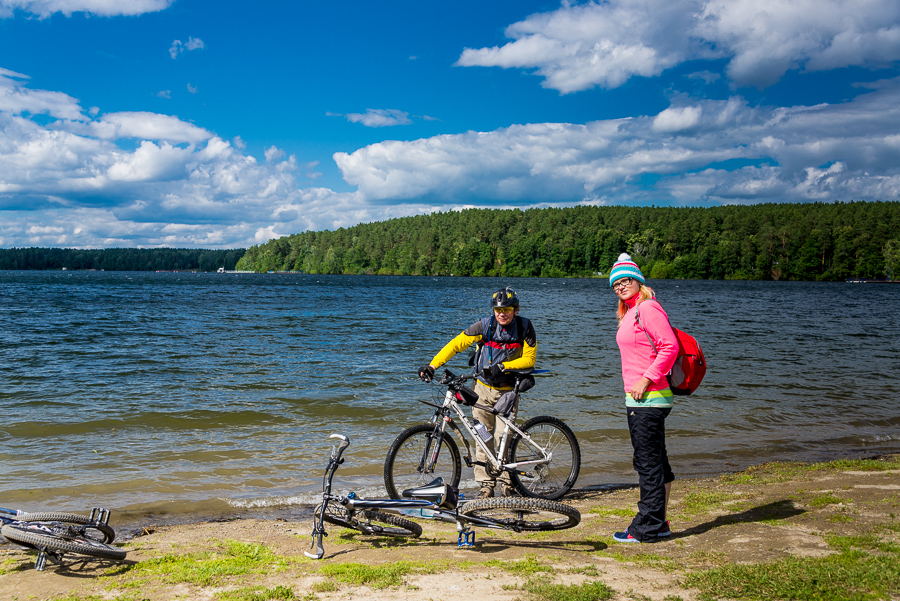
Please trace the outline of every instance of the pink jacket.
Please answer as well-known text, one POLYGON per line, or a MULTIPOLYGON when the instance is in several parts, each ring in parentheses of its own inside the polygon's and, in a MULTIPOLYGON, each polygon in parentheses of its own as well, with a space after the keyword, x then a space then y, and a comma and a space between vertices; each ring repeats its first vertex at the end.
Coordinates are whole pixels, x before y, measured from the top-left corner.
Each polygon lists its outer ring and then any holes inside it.
POLYGON ((641 377, 645 376, 652 381, 647 391, 663 390, 669 386, 666 376, 672 368, 677 357, 678 343, 674 332, 669 323, 667 315, 658 301, 649 298, 638 305, 642 328, 637 324, 635 307, 629 309, 619 324, 616 339, 621 355, 624 388, 627 393, 641 377), (654 341, 657 350, 655 354, 644 330, 654 341))

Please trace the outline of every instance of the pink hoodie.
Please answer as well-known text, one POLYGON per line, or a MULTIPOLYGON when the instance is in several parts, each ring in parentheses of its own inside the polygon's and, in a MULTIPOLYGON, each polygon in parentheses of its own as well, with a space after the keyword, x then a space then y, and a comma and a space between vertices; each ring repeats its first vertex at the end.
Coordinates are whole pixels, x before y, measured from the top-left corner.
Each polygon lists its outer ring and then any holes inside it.
POLYGON ((651 299, 643 300, 636 311, 629 298, 629 309, 620 322, 616 336, 621 355, 624 389, 627 393, 641 377, 647 377, 652 383, 642 401, 633 401, 628 397, 628 405, 663 405, 671 406, 671 394, 652 394, 653 392, 667 389, 669 385, 666 376, 672 368, 677 357, 678 343, 674 332, 669 323, 667 315, 658 301, 651 299), (657 350, 655 354, 646 334, 653 339, 657 350), (637 324, 635 313, 639 311, 642 328, 637 324), (668 397, 667 402, 662 399, 668 397))

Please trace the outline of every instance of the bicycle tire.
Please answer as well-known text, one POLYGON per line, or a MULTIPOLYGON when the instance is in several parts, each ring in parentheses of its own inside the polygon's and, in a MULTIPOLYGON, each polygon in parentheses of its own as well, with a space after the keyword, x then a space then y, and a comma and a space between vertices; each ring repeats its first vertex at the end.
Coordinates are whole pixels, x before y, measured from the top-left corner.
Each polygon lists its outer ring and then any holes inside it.
POLYGON ((70 538, 63 535, 35 531, 27 526, 4 525, 0 532, 7 539, 16 543, 43 551, 66 552, 106 559, 123 560, 127 551, 87 537, 74 537, 70 538))
POLYGON ((445 483, 455 487, 459 485, 461 474, 461 461, 458 447, 449 434, 443 434, 437 462, 434 469, 423 472, 419 469, 426 448, 431 449, 435 425, 421 424, 405 429, 393 442, 388 452, 384 466, 384 483, 388 496, 393 499, 401 499, 402 490, 426 485, 438 477, 442 477, 445 483))
MULTIPOLYGON (((329 503, 323 518, 326 522, 343 527, 356 530, 369 535, 418 538, 422 533, 422 527, 413 521, 394 515, 369 510, 358 512, 352 518, 346 508, 341 505, 329 503)), ((321 513, 321 505, 316 510, 316 516, 321 513)))
POLYGON ((79 514, 64 512, 36 512, 32 513, 26 513, 16 517, 17 521, 28 522, 61 522, 81 525, 87 527, 82 531, 87 536, 104 543, 112 543, 115 539, 115 532, 113 528, 107 524, 95 523, 87 516, 79 514), (96 530, 102 536, 98 536, 92 530, 96 530))
POLYGON ((492 520, 499 523, 506 529, 517 531, 546 531, 568 529, 580 523, 581 515, 574 507, 558 502, 539 498, 517 497, 497 497, 473 500, 466 502, 460 511, 461 515, 492 520))
MULTIPOLYGON (((580 469, 581 456, 579 444, 572 430, 561 420, 548 416, 537 416, 527 421, 521 429, 540 446, 550 451, 553 456, 551 463, 522 468, 535 476, 530 477, 511 471, 511 479, 519 493, 527 497, 540 498, 552 500, 559 499, 569 491, 576 482, 580 469)), ((538 458, 537 454, 518 433, 511 442, 509 454, 511 463, 533 460, 538 458)))

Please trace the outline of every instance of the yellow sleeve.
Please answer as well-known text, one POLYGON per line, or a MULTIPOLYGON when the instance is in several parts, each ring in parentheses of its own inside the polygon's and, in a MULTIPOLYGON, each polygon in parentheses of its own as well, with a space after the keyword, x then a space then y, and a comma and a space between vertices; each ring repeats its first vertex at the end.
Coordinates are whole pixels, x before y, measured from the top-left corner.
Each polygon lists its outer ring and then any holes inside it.
POLYGON ((534 367, 536 363, 536 346, 532 346, 525 342, 524 341, 522 349, 522 354, 519 358, 507 361, 502 364, 505 369, 529 369, 534 367))
POLYGON ((443 347, 432 360, 430 364, 434 367, 437 368, 448 362, 453 356, 469 347, 472 344, 480 341, 482 337, 480 335, 476 336, 466 335, 463 331, 443 347))

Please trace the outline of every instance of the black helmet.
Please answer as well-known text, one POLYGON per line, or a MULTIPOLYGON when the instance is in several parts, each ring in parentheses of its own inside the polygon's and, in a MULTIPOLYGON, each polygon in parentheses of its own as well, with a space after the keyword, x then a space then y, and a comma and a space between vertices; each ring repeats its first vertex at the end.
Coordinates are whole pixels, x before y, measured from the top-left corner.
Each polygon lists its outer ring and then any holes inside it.
POLYGON ((519 308, 519 301, 516 292, 507 286, 506 288, 493 292, 491 304, 494 308, 510 307, 519 308))

